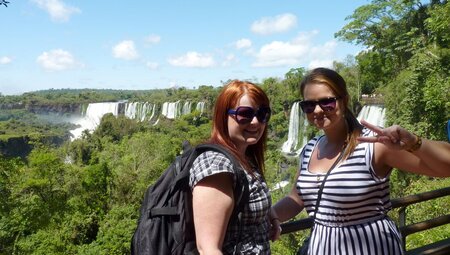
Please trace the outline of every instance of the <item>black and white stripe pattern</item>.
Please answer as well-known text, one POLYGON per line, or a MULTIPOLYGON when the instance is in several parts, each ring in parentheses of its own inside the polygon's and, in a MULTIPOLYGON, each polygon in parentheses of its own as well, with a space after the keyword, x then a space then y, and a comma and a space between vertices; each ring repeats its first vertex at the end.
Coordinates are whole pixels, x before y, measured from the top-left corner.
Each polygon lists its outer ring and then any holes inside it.
MULTIPOLYGON (((391 208, 389 193, 389 178, 379 178, 375 173, 372 167, 373 143, 360 143, 348 158, 342 161, 332 170, 325 183, 322 196, 316 216, 315 227, 310 244, 310 254, 402 254, 400 235, 394 223, 385 215, 391 208)), ((296 184, 298 193, 302 198, 306 209, 309 215, 313 216, 316 203, 318 190, 325 175, 308 172, 310 158, 315 147, 323 136, 312 139, 305 147, 305 151, 300 157, 300 175, 296 184)), ((363 135, 372 135, 368 129, 364 129, 363 135)))

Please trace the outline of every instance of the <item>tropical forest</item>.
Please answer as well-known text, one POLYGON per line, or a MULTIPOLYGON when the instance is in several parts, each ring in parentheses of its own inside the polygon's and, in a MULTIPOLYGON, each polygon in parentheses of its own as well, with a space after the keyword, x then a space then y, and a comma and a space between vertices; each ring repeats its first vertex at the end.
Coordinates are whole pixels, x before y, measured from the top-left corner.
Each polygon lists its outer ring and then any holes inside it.
MULTIPOLYGON (((141 203, 145 192, 182 151, 182 143, 187 139, 193 146, 209 139, 211 130, 212 108, 222 86, 200 84, 192 89, 181 87, 166 89, 142 90, 56 89, 29 92, 19 95, 0 95, 0 254, 93 254, 129 254, 131 239, 137 225, 141 203), (67 120, 72 116, 85 114, 89 106, 105 102, 126 103, 148 102, 155 105, 156 112, 161 112, 165 102, 202 102, 202 106, 172 118, 160 114, 158 122, 124 116, 127 109, 118 109, 119 114, 105 113, 93 130, 81 130, 76 138, 71 132, 80 125, 67 120)), ((375 0, 358 8, 346 19, 347 24, 334 34, 337 39, 366 47, 360 54, 333 63, 333 68, 345 78, 351 97, 351 106, 356 116, 365 105, 376 103, 383 105, 385 112, 385 126, 399 125, 425 138, 448 142, 446 126, 450 116, 450 4, 447 0, 415 1, 400 1, 375 0)), ((284 77, 270 77, 255 81, 270 97, 272 111, 266 155, 265 177, 274 203, 290 192, 297 169, 299 158, 287 155, 280 149, 288 138, 292 105, 301 98, 298 85, 309 69, 300 66, 286 71, 284 77)), ((436 178, 421 176, 394 169, 390 175, 391 199, 450 187, 450 178, 436 178)), ((449 213, 450 196, 440 198, 406 207, 406 223, 418 222, 449 213)), ((450 238, 450 223, 411 235, 406 238, 406 250, 412 249, 450 238)), ((279 241, 271 242, 272 254, 294 254, 309 233, 305 230, 282 235, 279 241)), ((309 139, 319 134, 313 127, 307 125, 300 135, 309 139)), ((394 209, 389 213, 393 220, 399 222, 398 209, 394 209)), ((306 212, 302 212, 295 219, 307 218, 306 212)))

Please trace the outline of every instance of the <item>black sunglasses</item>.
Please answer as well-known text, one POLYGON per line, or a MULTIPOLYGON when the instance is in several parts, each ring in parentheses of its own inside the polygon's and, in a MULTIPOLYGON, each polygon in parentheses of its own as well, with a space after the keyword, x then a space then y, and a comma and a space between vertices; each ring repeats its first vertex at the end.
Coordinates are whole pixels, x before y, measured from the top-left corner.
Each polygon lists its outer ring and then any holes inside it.
POLYGON ((269 121, 271 114, 271 109, 268 107, 261 107, 255 110, 254 108, 247 106, 239 106, 235 110, 229 109, 228 112, 229 115, 234 115, 236 121, 240 124, 247 124, 251 122, 255 116, 260 123, 266 123, 269 121))
POLYGON ((300 105, 302 109, 303 112, 307 114, 314 112, 316 105, 319 105, 322 110, 326 112, 333 111, 336 107, 336 101, 341 98, 337 97, 328 97, 323 99, 315 100, 308 100, 300 101, 300 105))

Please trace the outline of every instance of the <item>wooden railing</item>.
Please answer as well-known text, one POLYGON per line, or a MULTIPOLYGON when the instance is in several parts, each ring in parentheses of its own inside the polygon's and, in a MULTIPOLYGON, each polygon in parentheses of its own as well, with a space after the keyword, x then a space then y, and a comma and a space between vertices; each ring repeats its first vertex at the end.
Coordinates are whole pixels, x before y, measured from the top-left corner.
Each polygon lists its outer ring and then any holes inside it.
MULTIPOLYGON (((410 205, 450 195, 450 187, 444 188, 401 198, 393 199, 391 201, 393 208, 399 208, 399 229, 402 235, 404 247, 405 250, 406 237, 409 235, 443 225, 450 223, 450 214, 443 215, 432 219, 424 220, 426 221, 406 225, 406 207, 410 205)), ((431 254, 438 255, 450 254, 450 238, 448 238, 434 243, 410 250, 406 251, 407 255, 431 254)), ((311 218, 307 218, 285 223, 282 224, 282 234, 285 234, 302 230, 307 230, 311 228, 313 221, 311 218)))

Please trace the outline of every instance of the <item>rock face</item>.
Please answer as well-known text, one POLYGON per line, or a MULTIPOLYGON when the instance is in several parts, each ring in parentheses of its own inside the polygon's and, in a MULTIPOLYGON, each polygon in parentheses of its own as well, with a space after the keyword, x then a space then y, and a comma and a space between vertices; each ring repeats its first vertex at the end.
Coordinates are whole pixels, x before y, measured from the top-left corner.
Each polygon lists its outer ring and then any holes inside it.
POLYGON ((24 108, 30 112, 37 114, 56 113, 62 114, 69 113, 80 113, 81 111, 81 105, 79 104, 64 104, 44 105, 36 105, 38 104, 33 105, 29 104, 24 108))
POLYGON ((41 114, 54 113, 63 114, 70 113, 68 114, 76 113, 80 113, 81 111, 82 105, 80 104, 75 103, 59 104, 53 104, 31 103, 25 104, 19 103, 9 103, 5 104, 0 104, 0 109, 24 109, 30 112, 37 114, 41 114))
POLYGON ((32 147, 29 143, 29 138, 27 137, 14 137, 6 140, 7 141, 0 140, 0 156, 9 157, 19 157, 24 158, 31 152, 32 148, 32 147))
MULTIPOLYGON (((26 158, 33 148, 34 141, 28 136, 24 136, 22 137, 12 137, 6 140, 0 140, 0 156, 7 157, 15 157, 26 158)), ((37 139, 40 143, 57 145, 57 146, 61 145, 64 141, 68 140, 68 137, 64 138, 65 137, 53 136, 44 136, 37 139)))

